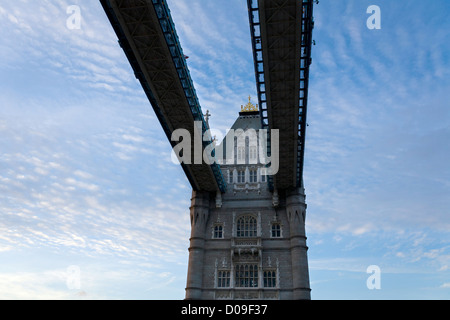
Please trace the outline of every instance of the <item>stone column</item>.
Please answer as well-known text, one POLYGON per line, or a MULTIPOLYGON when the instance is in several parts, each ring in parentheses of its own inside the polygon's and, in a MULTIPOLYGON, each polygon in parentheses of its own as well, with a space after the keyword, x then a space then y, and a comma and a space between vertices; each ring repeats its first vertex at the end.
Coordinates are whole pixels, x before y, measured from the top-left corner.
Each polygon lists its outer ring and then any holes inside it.
POLYGON ((206 225, 209 215, 210 196, 208 192, 199 192, 193 191, 192 195, 190 211, 191 233, 189 252, 189 259, 186 290, 186 299, 202 299, 202 283, 204 256, 205 234, 206 225))
POLYGON ((293 299, 310 299, 310 290, 308 263, 307 252, 305 229, 305 225, 306 207, 304 189, 302 188, 298 188, 293 191, 286 194, 286 208, 290 226, 290 247, 292 263, 293 293, 293 299))

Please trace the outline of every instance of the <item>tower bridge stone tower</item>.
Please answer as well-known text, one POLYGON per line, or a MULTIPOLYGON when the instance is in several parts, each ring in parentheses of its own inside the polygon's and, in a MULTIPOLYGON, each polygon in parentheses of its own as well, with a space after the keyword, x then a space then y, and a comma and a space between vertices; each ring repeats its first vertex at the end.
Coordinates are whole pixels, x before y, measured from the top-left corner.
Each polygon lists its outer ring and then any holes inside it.
POLYGON ((304 188, 271 191, 264 170, 265 165, 260 162, 259 148, 261 144, 258 133, 262 130, 258 108, 251 103, 249 98, 248 104, 241 107, 241 111, 232 128, 236 133, 234 139, 229 140, 225 138, 216 150, 227 148, 226 143, 234 140, 233 146, 219 160, 223 174, 227 182, 227 191, 221 194, 212 194, 208 192, 192 192, 190 212, 191 230, 188 271, 186 291, 186 299, 310 299, 310 290, 305 227, 306 208, 304 188))

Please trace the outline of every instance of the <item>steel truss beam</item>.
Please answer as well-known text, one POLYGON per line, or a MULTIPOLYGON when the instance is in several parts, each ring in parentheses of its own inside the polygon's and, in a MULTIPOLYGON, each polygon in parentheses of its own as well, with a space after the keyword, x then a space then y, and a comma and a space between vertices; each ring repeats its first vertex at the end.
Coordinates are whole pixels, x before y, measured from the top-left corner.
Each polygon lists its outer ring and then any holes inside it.
POLYGON ((257 90, 263 129, 280 129, 280 168, 275 177, 269 180, 269 187, 282 189, 302 186, 308 90, 309 76, 309 68, 311 61, 311 53, 313 21, 313 0, 247 0, 248 4, 249 16, 257 90))
MULTIPOLYGON (((177 129, 187 129, 193 138, 195 129, 194 121, 201 121, 203 136, 209 128, 204 118, 175 28, 166 2, 162 0, 100 0, 103 7, 119 39, 120 43, 156 114, 170 143, 173 147, 176 143, 171 141, 172 132, 177 129)), ((203 164, 181 164, 194 190, 198 191, 225 192, 226 186, 220 167, 216 162, 211 165, 203 164)), ((211 139, 203 142, 203 148, 212 143, 211 139)), ((190 153, 194 155, 194 145, 190 153)))

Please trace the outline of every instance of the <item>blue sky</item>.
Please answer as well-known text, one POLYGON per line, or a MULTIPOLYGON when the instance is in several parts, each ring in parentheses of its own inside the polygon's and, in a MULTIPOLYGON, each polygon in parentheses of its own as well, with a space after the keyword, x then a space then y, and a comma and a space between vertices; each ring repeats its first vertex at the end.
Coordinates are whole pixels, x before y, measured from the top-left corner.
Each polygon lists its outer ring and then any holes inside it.
MULTIPOLYGON (((180 167, 171 162, 169 144, 121 49, 98 1, 23 1, 0 1, 0 251, 0 299, 183 299, 188 257, 190 187, 180 167), (79 5, 82 18, 80 30, 66 27, 69 5, 79 5), (68 285, 71 266, 78 266, 80 285, 75 288, 68 285)), ((312 299, 450 299, 450 106, 448 95, 450 84, 450 6, 448 1, 322 0, 315 7, 313 62, 311 69, 305 169, 304 177, 308 203, 307 224, 312 299), (368 30, 366 8, 377 4, 381 9, 381 30, 368 30), (369 265, 378 265, 381 271, 381 290, 369 290, 366 285, 369 265)), ((223 132, 232 125, 248 95, 256 96, 246 1, 169 0, 169 4, 203 110, 211 112, 210 126, 223 132)))

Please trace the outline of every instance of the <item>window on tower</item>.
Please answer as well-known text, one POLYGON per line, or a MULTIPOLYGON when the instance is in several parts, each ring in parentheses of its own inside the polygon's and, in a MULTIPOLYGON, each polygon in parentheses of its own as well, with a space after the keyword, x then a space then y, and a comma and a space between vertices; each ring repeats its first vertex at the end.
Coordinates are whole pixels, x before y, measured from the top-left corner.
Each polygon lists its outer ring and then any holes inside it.
POLYGON ((263 275, 264 277, 264 287, 276 288, 276 271, 274 270, 266 270, 263 275))
POLYGON ((237 225, 236 223, 237 231, 236 236, 239 237, 256 237, 257 235, 257 222, 256 218, 250 215, 240 217, 237 221, 237 225))
POLYGON ((243 163, 245 160, 245 147, 238 147, 237 150, 237 155, 238 163, 243 163))
POLYGON ((271 230, 271 237, 274 238, 280 238, 281 236, 281 227, 280 223, 272 223, 271 230))
POLYGON ((245 183, 245 171, 243 170, 238 170, 238 183, 245 183))
POLYGON ((218 280, 217 287, 222 288, 226 288, 230 287, 230 271, 228 270, 219 270, 218 273, 217 282, 218 280))
POLYGON ((213 238, 218 239, 222 239, 223 237, 223 225, 221 224, 216 224, 214 227, 213 238))
POLYGON ((235 287, 258 287, 258 265, 256 264, 237 264, 235 267, 235 287))
POLYGON ((249 182, 252 183, 256 183, 257 181, 257 169, 250 169, 249 172, 250 176, 249 177, 249 182))
POLYGON ((252 161, 252 163, 255 163, 255 160, 257 160, 257 150, 256 146, 250 146, 249 149, 249 161, 252 161))

